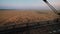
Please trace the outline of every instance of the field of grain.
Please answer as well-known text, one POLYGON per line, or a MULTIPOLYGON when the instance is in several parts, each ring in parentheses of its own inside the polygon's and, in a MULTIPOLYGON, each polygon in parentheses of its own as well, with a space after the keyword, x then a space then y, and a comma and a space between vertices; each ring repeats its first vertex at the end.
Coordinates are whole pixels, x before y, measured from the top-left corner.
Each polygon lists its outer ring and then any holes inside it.
POLYGON ((27 10, 28 11, 24 10, 26 11, 22 10, 6 10, 4 11, 0 11, 0 25, 9 24, 15 23, 16 24, 29 23, 36 22, 45 21, 52 20, 58 17, 57 16, 56 14, 51 12, 45 13, 38 13, 35 11, 29 10, 31 11, 27 10))

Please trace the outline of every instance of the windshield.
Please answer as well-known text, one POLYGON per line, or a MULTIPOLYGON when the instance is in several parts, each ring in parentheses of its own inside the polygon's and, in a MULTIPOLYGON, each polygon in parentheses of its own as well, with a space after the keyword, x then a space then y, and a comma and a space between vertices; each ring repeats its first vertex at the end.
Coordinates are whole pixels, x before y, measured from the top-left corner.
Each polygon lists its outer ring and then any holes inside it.
POLYGON ((59 0, 45 0, 43 1, 43 0, 0 0, 0 22, 1 22, 1 24, 4 24, 4 23, 9 23, 10 21, 11 23, 17 23, 17 22, 20 23, 21 22, 21 23, 25 23, 26 22, 27 23, 27 22, 40 22, 40 21, 48 21, 48 20, 52 20, 55 19, 58 16, 55 14, 55 12, 51 11, 51 9, 53 10, 56 10, 54 8, 55 8, 59 10, 60 4, 59 4, 60 3, 59 0), (49 4, 47 3, 47 4, 44 1, 49 2, 49 4), (50 6, 48 7, 48 6, 50 6), (51 5, 52 5, 52 6, 51 5), (53 7, 52 6, 53 6, 53 7), (50 7, 50 8, 49 7, 50 7), (52 8, 51 7, 52 7, 52 8), (50 9, 51 8, 51 9, 50 9))
POLYGON ((48 34, 53 33, 51 34, 58 32, 60 32, 60 26, 59 28, 60 24, 60 18, 58 14, 57 15, 58 10, 57 12, 58 9, 60 12, 60 0, 0 0, 0 33, 3 34, 1 33, 6 34, 4 33, 9 34, 11 33, 12 34, 12 33, 17 34, 48 34), (56 27, 56 28, 55 29, 55 27, 56 27), (35 31, 35 29, 36 29, 36 30, 35 31))

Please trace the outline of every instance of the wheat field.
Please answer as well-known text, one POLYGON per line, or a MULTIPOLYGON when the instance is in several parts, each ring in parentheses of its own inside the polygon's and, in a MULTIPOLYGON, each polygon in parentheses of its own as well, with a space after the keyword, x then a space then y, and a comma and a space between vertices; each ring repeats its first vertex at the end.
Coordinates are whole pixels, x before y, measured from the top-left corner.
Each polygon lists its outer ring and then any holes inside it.
POLYGON ((38 13, 34 11, 29 11, 17 10, 6 10, 4 11, 0 11, 0 25, 8 24, 13 23, 17 24, 28 23, 36 22, 45 21, 52 20, 58 17, 57 16, 55 13, 49 13, 51 12, 45 13, 38 13))

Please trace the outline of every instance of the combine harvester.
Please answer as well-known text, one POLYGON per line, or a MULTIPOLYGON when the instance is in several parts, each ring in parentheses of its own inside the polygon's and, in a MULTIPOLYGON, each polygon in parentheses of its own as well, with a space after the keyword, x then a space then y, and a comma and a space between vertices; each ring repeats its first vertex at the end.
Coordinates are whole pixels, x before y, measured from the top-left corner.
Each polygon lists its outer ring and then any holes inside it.
MULTIPOLYGON (((43 33, 46 34, 59 34, 60 33, 60 29, 59 25, 60 27, 60 22, 58 18, 57 20, 55 20, 51 23, 50 21, 46 21, 46 23, 44 22, 30 23, 21 24, 15 25, 17 24, 12 24, 4 26, 1 26, 0 29, 0 34, 16 34, 18 31, 20 34, 24 34, 22 33, 26 31, 26 34, 32 34, 30 32, 32 31, 30 30, 37 29, 35 30, 40 29, 39 34, 43 34, 43 33), (16 27, 17 26, 19 27, 16 27), (11 29, 11 27, 12 27, 12 28, 11 29), (44 29, 43 30, 43 28, 44 28, 44 29), (47 28, 47 29, 46 30, 46 28, 47 28), (45 32, 46 33, 44 33, 44 32, 45 32)), ((54 12, 55 13, 60 16, 60 13, 57 13, 57 11, 52 5, 51 6, 47 0, 43 0, 54 12)))

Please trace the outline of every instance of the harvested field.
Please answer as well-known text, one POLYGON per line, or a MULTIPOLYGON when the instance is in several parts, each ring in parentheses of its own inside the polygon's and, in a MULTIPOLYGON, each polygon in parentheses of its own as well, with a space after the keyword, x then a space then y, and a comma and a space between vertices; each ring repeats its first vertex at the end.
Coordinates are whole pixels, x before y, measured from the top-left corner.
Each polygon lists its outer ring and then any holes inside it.
POLYGON ((55 13, 49 13, 51 12, 45 13, 40 13, 42 14, 32 11, 25 11, 21 10, 23 11, 15 10, 6 10, 4 11, 0 11, 0 25, 11 24, 13 23, 17 24, 30 23, 34 22, 32 23, 36 22, 45 21, 52 20, 58 17, 57 16, 55 13))
MULTIPOLYGON (((44 23, 45 24, 45 23, 48 23, 46 21, 50 21, 50 24, 54 25, 52 23, 54 23, 54 22, 51 22, 52 21, 55 19, 58 18, 58 15, 56 15, 55 13, 52 12, 47 12, 45 13, 45 12, 27 11, 25 10, 24 12, 23 10, 5 10, 5 11, 0 11, 0 26, 4 26, 4 27, 0 28, 0 31, 2 29, 5 32, 4 34, 6 33, 6 31, 5 30, 7 30, 7 32, 10 32, 14 34, 28 34, 29 33, 29 34, 49 34, 49 31, 48 30, 49 28, 53 29, 52 26, 50 27, 50 25, 49 25, 49 27, 48 27, 48 25, 46 24, 47 26, 44 26, 44 27, 40 28, 40 24, 43 24, 44 23), (27 23, 29 23, 29 27, 31 25, 32 27, 30 27, 31 30, 28 29, 28 30, 24 31, 27 27, 26 28, 22 26, 28 26, 27 23), (36 29, 32 29, 32 27, 36 29), (19 31, 24 30, 22 32, 19 31), (12 24, 13 26, 10 26, 12 24), (5 28, 5 25, 7 25, 5 28), (32 25, 31 23, 33 23, 32 25), (36 27, 38 27, 37 29, 36 27), (10 29, 12 29, 11 31, 10 29), (35 26, 37 26, 35 27, 35 26), (20 28, 22 28, 20 29, 20 28), (8 26, 8 27, 7 26, 8 26), (38 26, 39 26, 39 27, 38 26), (29 30, 29 31, 28 31, 29 30)), ((57 27, 58 28, 58 27, 57 27)), ((1 33, 1 32, 0 33, 1 33)))

